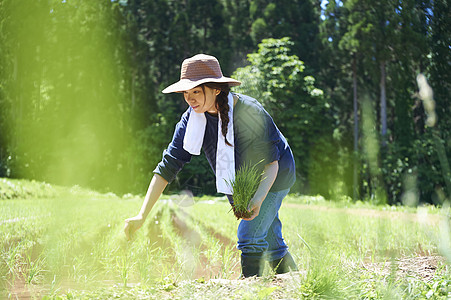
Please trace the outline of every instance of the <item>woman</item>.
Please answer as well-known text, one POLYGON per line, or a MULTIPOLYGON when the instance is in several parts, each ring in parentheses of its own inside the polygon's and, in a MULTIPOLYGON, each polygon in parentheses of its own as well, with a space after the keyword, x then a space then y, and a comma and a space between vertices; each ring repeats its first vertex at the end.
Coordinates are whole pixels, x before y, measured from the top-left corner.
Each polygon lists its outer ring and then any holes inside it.
POLYGON ((263 178, 247 209, 252 213, 251 217, 241 220, 238 229, 238 248, 241 252, 242 277, 261 276, 264 268, 263 259, 267 259, 276 273, 284 273, 297 268, 282 237, 281 228, 278 212, 282 201, 295 181, 295 165, 291 150, 287 142, 261 104, 251 97, 230 92, 230 87, 240 85, 239 81, 223 76, 218 60, 213 56, 199 54, 183 61, 181 72, 181 79, 163 90, 163 93, 182 92, 189 107, 176 126, 173 139, 163 154, 163 158, 156 168, 141 209, 138 215, 125 221, 125 233, 128 238, 142 226, 151 209, 169 182, 173 180, 184 164, 190 161, 192 155, 199 155, 202 148, 216 176, 216 184, 218 192, 226 194, 233 204, 233 192, 227 183, 234 179, 235 171, 244 163, 261 165, 263 178))

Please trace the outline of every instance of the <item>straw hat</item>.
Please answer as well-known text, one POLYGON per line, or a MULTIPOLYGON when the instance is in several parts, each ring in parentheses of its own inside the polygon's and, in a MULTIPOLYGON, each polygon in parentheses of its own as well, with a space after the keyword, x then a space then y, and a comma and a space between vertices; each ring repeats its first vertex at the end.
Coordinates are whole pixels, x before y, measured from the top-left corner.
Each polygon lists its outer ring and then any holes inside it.
POLYGON ((213 56, 203 54, 199 54, 189 58, 185 59, 182 64, 180 80, 164 89, 161 93, 169 93, 187 91, 201 84, 209 82, 227 83, 231 86, 236 86, 242 84, 239 81, 223 76, 218 60, 213 56))

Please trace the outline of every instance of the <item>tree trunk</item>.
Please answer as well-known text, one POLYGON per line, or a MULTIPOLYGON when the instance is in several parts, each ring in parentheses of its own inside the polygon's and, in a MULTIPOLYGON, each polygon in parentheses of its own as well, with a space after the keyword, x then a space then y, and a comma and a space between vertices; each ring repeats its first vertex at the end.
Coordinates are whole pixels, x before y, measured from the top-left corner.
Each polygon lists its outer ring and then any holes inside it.
POLYGON ((132 73, 131 84, 131 109, 132 113, 134 113, 135 105, 135 100, 136 102, 135 95, 135 85, 136 75, 136 71, 135 69, 132 73))
POLYGON ((17 151, 18 146, 20 145, 21 139, 23 133, 22 131, 23 109, 21 87, 20 85, 23 78, 19 79, 19 58, 17 54, 14 59, 14 69, 13 73, 14 87, 14 93, 11 110, 12 114, 13 128, 12 138, 13 142, 12 143, 13 151, 17 151))
POLYGON ((380 64, 381 77, 380 78, 380 107, 381 129, 381 136, 382 146, 385 147, 386 145, 387 123, 387 114, 386 93, 386 76, 385 61, 382 61, 380 64))
POLYGON ((357 91, 357 76, 356 59, 354 55, 352 66, 353 78, 353 96, 354 118, 354 163, 353 186, 353 199, 357 201, 358 193, 358 161, 357 157, 358 149, 358 129, 359 125, 358 118, 358 114, 357 91))

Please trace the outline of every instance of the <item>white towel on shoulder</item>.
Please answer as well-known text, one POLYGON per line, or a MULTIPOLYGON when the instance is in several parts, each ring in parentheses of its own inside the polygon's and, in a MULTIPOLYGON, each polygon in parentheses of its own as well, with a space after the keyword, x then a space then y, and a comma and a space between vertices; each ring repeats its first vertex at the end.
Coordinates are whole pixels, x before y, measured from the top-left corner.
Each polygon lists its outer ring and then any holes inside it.
MULTIPOLYGON (((228 183, 235 179, 235 162, 234 147, 226 144, 224 136, 222 134, 222 126, 220 114, 218 114, 219 118, 218 125, 218 139, 216 157, 216 182, 217 192, 232 195, 233 191, 228 183)), ((206 125, 206 118, 204 113, 197 113, 192 110, 189 117, 183 143, 183 148, 192 155, 200 155, 205 133, 206 125)), ((229 120, 228 124, 227 141, 233 145, 234 141, 233 122, 233 95, 229 92, 228 97, 229 113, 228 111, 229 120)))

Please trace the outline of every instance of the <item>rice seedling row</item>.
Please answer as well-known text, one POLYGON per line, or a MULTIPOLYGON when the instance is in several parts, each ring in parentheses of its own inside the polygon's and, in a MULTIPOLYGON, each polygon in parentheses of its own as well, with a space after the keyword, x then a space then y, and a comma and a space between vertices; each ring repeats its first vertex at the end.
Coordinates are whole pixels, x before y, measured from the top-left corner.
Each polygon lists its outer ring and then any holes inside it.
POLYGON ((235 245, 235 241, 229 239, 214 230, 213 228, 205 226, 182 209, 178 209, 174 211, 179 222, 182 226, 182 231, 189 232, 184 234, 186 238, 191 239, 199 243, 202 269, 198 274, 205 279, 218 278, 224 278, 229 279, 238 277, 240 273, 238 257, 238 252, 235 245))

